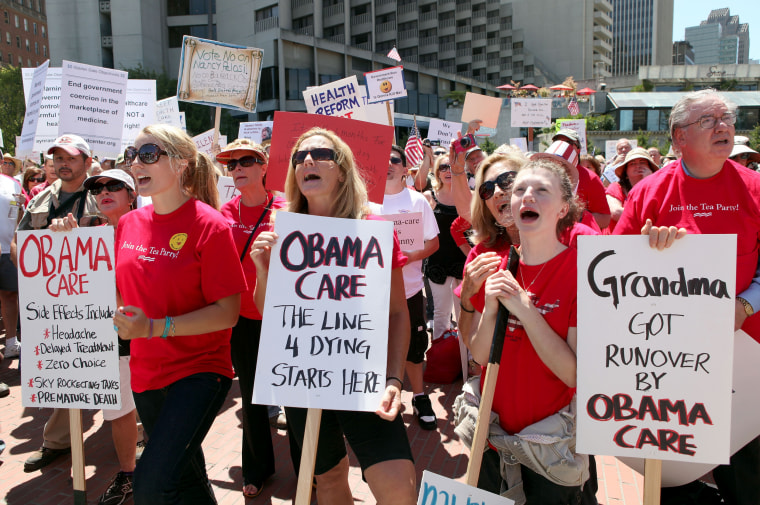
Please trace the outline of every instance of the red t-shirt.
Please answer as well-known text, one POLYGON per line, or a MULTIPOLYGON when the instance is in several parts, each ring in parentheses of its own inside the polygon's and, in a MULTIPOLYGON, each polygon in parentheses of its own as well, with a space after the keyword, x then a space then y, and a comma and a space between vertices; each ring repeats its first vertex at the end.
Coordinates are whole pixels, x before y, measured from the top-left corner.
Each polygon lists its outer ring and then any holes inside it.
MULTIPOLYGON (((614 182, 609 185, 606 189, 606 194, 618 200, 624 206, 628 195, 625 195, 622 187, 618 182, 614 182)), ((609 232, 606 234, 612 234, 617 223, 617 221, 611 218, 610 224, 606 231, 609 232)))
MULTIPOLYGON (((165 316, 179 316, 207 306, 216 301, 246 291, 246 284, 228 221, 210 206, 192 198, 173 213, 165 215, 155 214, 151 205, 126 213, 120 220, 116 236, 116 284, 125 305, 137 306, 162 329, 165 316)), ((230 356, 230 328, 210 333, 153 339, 140 338, 131 341, 131 389, 136 392, 159 389, 195 373, 212 372, 232 378, 233 374, 230 356)))
MULTIPOLYGON (((494 396, 492 411, 498 414, 501 427, 509 433, 516 434, 526 427, 555 413, 570 403, 575 391, 559 379, 540 359, 519 319, 510 315, 508 322, 494 396)), ((528 266, 520 262, 516 280, 527 290, 532 301, 549 325, 565 341, 570 327, 576 327, 577 287, 577 254, 574 249, 568 248, 544 264, 528 266)), ((481 374, 481 388, 486 374, 481 374)))
POLYGON ((256 283, 256 270, 255 265, 250 256, 251 246, 257 235, 264 231, 271 231, 273 228, 272 211, 286 207, 287 201, 282 197, 269 194, 266 202, 274 198, 267 216, 262 220, 257 229, 253 229, 267 204, 250 207, 241 204, 241 196, 239 195, 223 205, 220 212, 229 220, 237 249, 239 259, 253 230, 254 235, 243 260, 242 265, 246 280, 248 289, 241 297, 241 304, 240 315, 248 319, 261 320, 262 316, 256 307, 253 298, 253 294, 256 283))
POLYGON ((587 210, 592 213, 604 214, 609 215, 611 212, 606 199, 604 186, 597 175, 589 169, 578 165, 579 179, 577 191, 577 195, 581 201, 585 204, 587 210))
MULTIPOLYGON (((686 175, 680 162, 670 164, 638 183, 630 192, 622 216, 615 229, 615 235, 639 234, 647 218, 652 220, 654 226, 673 226, 682 227, 694 234, 737 234, 737 269, 736 288, 738 294, 747 289, 755 275, 757 267, 760 238, 760 174, 727 159, 718 175, 705 179, 699 179, 686 175)), ((760 342, 760 319, 757 313, 745 321, 742 329, 760 342)))

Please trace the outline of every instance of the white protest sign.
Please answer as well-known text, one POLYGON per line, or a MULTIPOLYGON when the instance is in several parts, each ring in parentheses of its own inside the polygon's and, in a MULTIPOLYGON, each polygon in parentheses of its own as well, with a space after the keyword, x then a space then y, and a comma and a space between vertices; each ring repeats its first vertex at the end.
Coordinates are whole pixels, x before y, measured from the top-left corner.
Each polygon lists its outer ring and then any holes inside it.
POLYGON ((384 221, 329 218, 278 211, 274 230, 280 238, 271 253, 259 358, 252 402, 258 404, 373 412, 377 409, 385 389, 388 336, 388 318, 393 247, 393 228, 391 223, 384 221))
POLYGON ((180 127, 181 127, 183 131, 187 132, 186 121, 186 113, 182 111, 180 111, 179 115, 180 123, 180 127))
POLYGON ((123 71, 88 65, 64 60, 62 66, 60 113, 58 129, 59 135, 67 134, 76 134, 84 138, 93 152, 101 157, 116 157, 120 155, 128 74, 123 71))
POLYGON ((441 505, 448 504, 454 505, 458 502, 462 505, 514 505, 515 501, 478 488, 453 480, 425 470, 424 469, 418 497, 417 505, 436 505, 440 499, 441 505))
POLYGON ((4 142, 2 133, 2 129, 0 129, 0 147, 4 146, 4 142))
MULTIPOLYGON (((605 143, 605 158, 608 162, 614 159, 617 153, 616 151, 616 147, 618 140, 606 140, 605 143)), ((632 147, 633 148, 637 147, 637 139, 628 139, 632 147)))
POLYGON ((238 138, 245 138, 259 144, 266 140, 271 140, 272 135, 273 121, 260 121, 256 122, 242 122, 239 126, 238 138))
POLYGON ((47 73, 49 65, 49 60, 47 60, 34 70, 29 93, 27 94, 26 107, 20 140, 16 145, 16 156, 22 158, 30 156, 34 148, 35 139, 40 108, 42 101, 47 73))
POLYGON ((422 220, 423 218, 422 212, 414 212, 412 213, 386 214, 378 216, 386 220, 394 223, 394 228, 397 234, 402 251, 411 251, 423 249, 424 245, 424 229, 422 220))
POLYGON ((142 80, 130 79, 127 83, 127 90, 122 137, 122 151, 127 147, 133 145, 134 141, 141 130, 147 126, 156 123, 156 80, 142 80))
POLYGON ((310 87, 302 92, 308 113, 349 118, 350 119, 366 120, 365 108, 361 96, 360 86, 355 75, 320 86, 310 87))
POLYGON ((180 113, 178 105, 178 100, 176 96, 156 101, 156 122, 159 123, 167 124, 181 128, 183 127, 180 117, 180 113))
POLYGON ((720 464, 729 462, 730 450, 732 365, 734 338, 736 235, 689 235, 662 251, 650 248, 648 236, 580 237, 578 243, 578 410, 577 449, 579 453, 720 464))
MULTIPOLYGON (((58 136, 59 110, 59 104, 61 97, 61 83, 62 71, 61 67, 53 68, 48 67, 38 118, 34 149, 35 152, 46 152, 58 136)), ((22 68, 22 77, 26 102, 28 103, 30 95, 33 76, 35 69, 31 68, 22 68)))
MULTIPOLYGON (((215 155, 213 152, 213 146, 214 130, 213 128, 192 138, 199 152, 205 153, 213 158, 215 155)), ((219 135, 219 147, 221 148, 227 145, 227 139, 226 135, 219 135)))
POLYGON ((27 407, 119 409, 121 404, 117 337, 112 320, 116 306, 114 267, 114 231, 111 226, 78 228, 70 232, 51 232, 47 230, 18 232, 19 308, 24 331, 24 352, 21 357, 22 381, 22 404, 27 407))
POLYGON ((461 132, 462 124, 458 122, 440 120, 442 119, 431 118, 429 124, 427 139, 440 141, 440 145, 448 149, 452 140, 457 140, 457 133, 461 132))
POLYGON ((219 202, 220 206, 230 201, 236 196, 241 193, 236 189, 233 178, 228 176, 219 176, 217 183, 217 188, 219 195, 219 202))
POLYGON ((558 119, 557 123, 560 128, 567 128, 576 132, 579 136, 581 145, 580 154, 584 155, 588 154, 587 146, 586 125, 586 119, 558 119))
POLYGON ((184 35, 180 60, 180 71, 177 88, 177 95, 180 100, 241 110, 247 112, 255 112, 257 104, 258 91, 263 53, 262 49, 233 45, 184 35))
POLYGON ((511 127, 547 127, 551 125, 551 107, 552 99, 520 98, 513 98, 511 101, 511 127))
POLYGON ((403 68, 402 66, 396 66, 370 72, 363 73, 365 77, 369 103, 377 103, 401 98, 407 96, 407 91, 405 87, 403 68))
POLYGON ((388 126, 393 126, 388 115, 388 110, 390 107, 390 114, 392 119, 395 108, 395 102, 391 101, 387 102, 369 103, 368 99, 366 86, 359 86, 359 90, 364 107, 365 121, 388 126))
POLYGON ((510 138, 510 145, 518 147, 524 153, 528 151, 528 147, 527 140, 524 136, 519 138, 510 138))

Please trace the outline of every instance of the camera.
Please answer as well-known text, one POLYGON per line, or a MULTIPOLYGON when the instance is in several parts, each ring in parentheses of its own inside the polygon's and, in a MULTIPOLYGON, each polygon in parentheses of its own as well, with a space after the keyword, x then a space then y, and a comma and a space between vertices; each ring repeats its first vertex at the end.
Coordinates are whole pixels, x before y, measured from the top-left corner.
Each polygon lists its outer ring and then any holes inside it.
POLYGON ((474 136, 471 134, 467 134, 469 135, 464 136, 457 140, 453 141, 455 152, 459 153, 464 152, 468 150, 473 147, 477 146, 474 136))
POLYGON ((428 147, 435 146, 439 146, 441 145, 441 141, 437 139, 426 139, 428 138, 424 139, 423 144, 424 145, 428 147))

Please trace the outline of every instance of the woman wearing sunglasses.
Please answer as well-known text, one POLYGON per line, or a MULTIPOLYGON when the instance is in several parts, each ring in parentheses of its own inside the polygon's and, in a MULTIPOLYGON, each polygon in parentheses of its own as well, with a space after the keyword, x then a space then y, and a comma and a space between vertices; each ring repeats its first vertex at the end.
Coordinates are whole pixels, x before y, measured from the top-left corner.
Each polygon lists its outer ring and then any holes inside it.
POLYGON ((27 197, 27 205, 31 198, 31 190, 44 183, 46 179, 45 173, 42 169, 35 167, 29 167, 24 173, 22 187, 27 197))
POLYGON ((268 157, 263 147, 243 138, 234 141, 215 157, 217 161, 227 165, 227 170, 240 194, 222 206, 221 212, 230 221, 239 257, 244 271, 248 289, 242 296, 239 321, 232 330, 231 343, 232 362, 238 378, 243 405, 242 469, 243 479, 243 495, 250 498, 260 495, 265 480, 275 472, 275 461, 269 423, 268 406, 251 403, 260 337, 262 316, 254 304, 253 295, 256 284, 256 268, 249 254, 252 241, 263 231, 271 230, 271 219, 275 210, 286 206, 285 199, 275 195, 265 189, 265 183, 268 166, 268 157))
POLYGON ((206 472, 201 444, 224 401, 233 376, 230 354, 231 327, 237 322, 240 306, 240 294, 246 291, 246 285, 229 224, 217 211, 218 200, 212 159, 198 151, 191 138, 179 128, 161 124, 145 127, 136 138, 134 147, 126 148, 125 160, 131 167, 140 195, 150 196, 153 203, 122 216, 116 235, 116 281, 119 306, 114 317, 114 324, 120 337, 131 341, 132 388, 138 412, 149 439, 135 471, 134 500, 136 504, 183 503, 216 503, 206 472))
MULTIPOLYGON (((383 399, 376 413, 323 410, 315 467, 317 502, 327 505, 353 504, 348 478, 349 464, 345 446, 344 435, 356 454, 367 482, 379 504, 416 504, 415 475, 410 448, 404 424, 399 414, 401 386, 399 377, 403 377, 405 360, 409 344, 409 318, 403 284, 402 267, 406 259, 400 251, 398 240, 394 238, 389 317, 387 380, 383 399)), ((353 219, 368 219, 366 187, 355 166, 352 152, 346 143, 331 131, 313 128, 301 136, 295 144, 287 176, 285 189, 289 212, 353 219)), ((251 254, 256 265, 257 279, 254 299, 260 311, 264 308, 270 253, 278 238, 274 232, 263 232, 255 239, 251 254)), ((291 444, 302 445, 306 416, 305 409, 286 408, 291 444)))

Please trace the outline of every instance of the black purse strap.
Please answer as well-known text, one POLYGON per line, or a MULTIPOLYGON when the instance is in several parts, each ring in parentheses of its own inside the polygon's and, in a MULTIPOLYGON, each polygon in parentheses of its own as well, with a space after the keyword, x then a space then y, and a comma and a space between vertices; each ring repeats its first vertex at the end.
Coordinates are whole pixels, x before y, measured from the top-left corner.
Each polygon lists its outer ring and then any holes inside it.
MULTIPOLYGON (((245 245, 242 253, 240 259, 241 263, 242 263, 246 255, 248 249, 253 239, 255 232, 259 226, 270 209, 274 199, 274 195, 271 195, 269 200, 266 205, 256 224, 251 231, 251 233, 245 245)), ((239 204, 242 205, 242 196, 240 202, 239 200, 239 204)))
MULTIPOLYGON (((56 208, 51 201, 50 209, 47 220, 48 226, 49 226, 53 219, 65 214, 70 210, 71 210, 76 203, 84 198, 87 192, 85 191, 80 191, 75 193, 60 206, 56 208)), ((84 212, 85 202, 82 202, 77 211, 76 219, 78 224, 84 212)))

